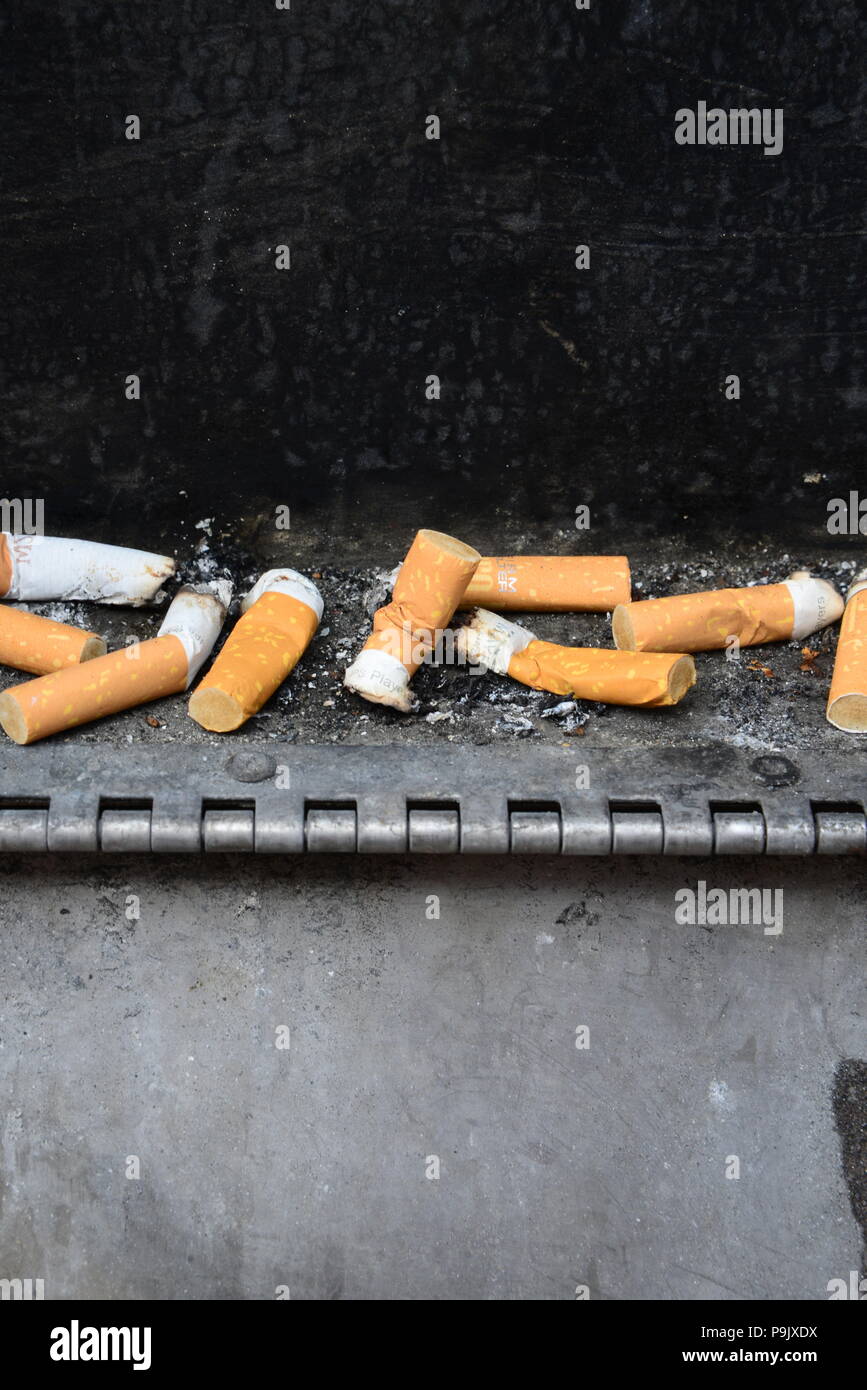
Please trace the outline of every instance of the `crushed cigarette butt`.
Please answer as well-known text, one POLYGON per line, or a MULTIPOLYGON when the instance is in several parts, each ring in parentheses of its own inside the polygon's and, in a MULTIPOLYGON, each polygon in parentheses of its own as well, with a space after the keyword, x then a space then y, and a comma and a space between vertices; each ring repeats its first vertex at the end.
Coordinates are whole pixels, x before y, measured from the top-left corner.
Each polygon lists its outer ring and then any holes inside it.
POLYGON ((688 654, 639 653, 589 648, 572 648, 540 641, 528 630, 489 611, 478 609, 472 615, 468 624, 458 632, 457 647, 466 660, 509 676, 535 689, 604 703, 647 706, 671 705, 677 703, 696 682, 695 663, 688 654))
POLYGON ((476 551, 453 537, 431 530, 422 530, 417 533, 396 580, 391 602, 378 609, 373 618, 373 630, 359 655, 345 673, 344 686, 372 702, 386 704, 404 713, 413 708, 413 699, 409 684, 411 677, 434 648, 440 632, 448 626, 480 559, 476 551))

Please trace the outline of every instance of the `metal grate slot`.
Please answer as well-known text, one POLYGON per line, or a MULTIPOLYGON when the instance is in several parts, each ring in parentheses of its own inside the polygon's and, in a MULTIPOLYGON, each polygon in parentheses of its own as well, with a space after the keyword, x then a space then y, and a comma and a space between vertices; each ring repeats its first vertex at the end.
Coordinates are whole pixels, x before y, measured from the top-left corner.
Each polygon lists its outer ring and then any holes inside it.
POLYGON ((751 855, 764 854, 766 847, 766 826, 761 806, 754 802, 710 802, 714 839, 714 852, 719 855, 751 855))
POLYGON ((657 802, 629 802, 609 801, 612 825, 612 852, 628 854, 660 854, 664 845, 664 829, 662 811, 657 802))
POLYGON ((255 804, 253 800, 241 800, 231 801, 213 800, 202 802, 202 841, 205 852, 252 852, 255 844, 255 804))
POLYGON ((357 847, 357 807, 354 801, 338 802, 305 802, 305 848, 312 853, 353 853, 357 847))
POLYGON ((0 851, 11 852, 45 851, 47 847, 48 816, 50 807, 50 798, 1 798, 0 803, 0 851))
POLYGON ((853 802, 832 803, 815 801, 811 803, 816 826, 816 853, 821 854, 858 854, 867 852, 867 820, 863 806, 853 802))
POLYGON ((407 830, 408 848, 411 853, 457 853, 460 847, 460 814, 458 802, 413 802, 407 802, 407 830))
POLYGON ((510 801, 508 806, 510 835, 510 851, 516 854, 552 853, 559 854, 562 848, 562 814, 559 802, 547 801, 510 801))
POLYGON ((152 799, 101 798, 99 808, 98 836, 100 849, 106 852, 149 852, 151 848, 151 828, 153 804, 152 799))

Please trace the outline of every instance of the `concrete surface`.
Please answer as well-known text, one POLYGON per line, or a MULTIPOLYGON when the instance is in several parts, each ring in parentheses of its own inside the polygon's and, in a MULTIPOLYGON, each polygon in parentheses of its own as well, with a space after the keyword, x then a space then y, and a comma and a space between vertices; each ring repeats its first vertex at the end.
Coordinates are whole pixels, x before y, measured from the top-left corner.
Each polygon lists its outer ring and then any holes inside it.
POLYGON ((297 1299, 573 1299, 580 1284, 596 1299, 824 1299, 828 1281, 863 1267, 834 1118, 834 1077, 844 1060, 867 1057, 863 1020, 864 866, 856 861, 466 860, 44 859, 8 859, 0 866, 1 1276, 44 1278, 46 1297, 271 1299, 282 1285, 297 1299), (771 938, 759 926, 691 927, 674 923, 674 891, 702 879, 715 886, 784 887, 784 933, 771 938), (578 1027, 589 1026, 589 1050, 575 1047, 578 1027), (731 1155, 740 1159, 740 1179, 724 1176, 731 1155), (140 1178, 124 1175, 131 1155, 140 1158, 140 1178))

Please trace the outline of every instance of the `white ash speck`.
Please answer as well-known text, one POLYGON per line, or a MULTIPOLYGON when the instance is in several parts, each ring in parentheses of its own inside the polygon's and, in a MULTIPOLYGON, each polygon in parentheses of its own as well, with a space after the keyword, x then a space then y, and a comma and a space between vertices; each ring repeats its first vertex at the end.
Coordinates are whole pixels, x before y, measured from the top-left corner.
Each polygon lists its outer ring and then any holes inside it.
POLYGON ((495 722, 494 730, 503 732, 518 738, 527 738, 533 735, 535 731, 531 720, 522 716, 506 715, 495 722))
POLYGON ((568 700, 561 702, 554 706, 541 710, 541 718, 559 718, 574 712, 577 707, 575 700, 568 700))

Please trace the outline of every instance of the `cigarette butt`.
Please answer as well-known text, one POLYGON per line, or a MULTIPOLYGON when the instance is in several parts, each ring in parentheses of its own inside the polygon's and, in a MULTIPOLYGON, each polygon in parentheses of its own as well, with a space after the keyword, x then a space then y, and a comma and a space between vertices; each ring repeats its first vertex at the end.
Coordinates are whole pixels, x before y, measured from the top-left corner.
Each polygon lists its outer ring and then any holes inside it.
POLYGON ((468 585, 460 604, 461 609, 480 607, 501 611, 585 611, 610 612, 619 604, 629 603, 631 593, 631 577, 628 559, 623 556, 514 556, 497 558, 483 557, 468 585))
POLYGON ((243 612, 210 670, 191 697, 188 714, 202 727, 212 731, 224 732, 236 729, 258 711, 293 670, 315 633, 323 611, 322 597, 313 582, 293 570, 272 570, 263 575, 244 600, 243 612))
POLYGON ((723 648, 735 636, 743 647, 796 638, 801 640, 838 619, 843 611, 843 600, 831 583, 799 570, 784 583, 704 592, 634 602, 617 606, 611 622, 615 644, 619 649, 664 652, 692 652, 723 648))
POLYGON ((856 577, 849 591, 838 640, 834 669, 825 717, 836 727, 849 733, 867 733, 867 569, 856 577))
POLYGON ((153 599, 163 582, 175 572, 173 558, 143 551, 84 540, 2 532, 0 536, 0 597, 23 601, 41 601, 55 599, 96 601, 107 604, 139 606, 153 599))
POLYGON ((688 654, 649 653, 563 646, 538 640, 531 631, 480 608, 458 633, 456 648, 467 661, 509 676, 530 687, 565 696, 613 704, 650 707, 668 706, 678 703, 697 680, 694 659, 688 654))
POLYGON ((187 688, 210 651, 222 625, 231 590, 225 580, 213 584, 183 588, 176 595, 155 638, 95 658, 81 666, 73 666, 16 686, 0 695, 0 724, 9 737, 19 744, 29 744, 50 735, 187 688))
POLYGON ((106 653, 106 644, 103 638, 96 634, 5 605, 0 605, 0 663, 39 675, 45 674, 89 661, 106 653))
POLYGON ((410 678, 434 648, 441 632, 449 624, 480 559, 476 551, 453 537, 431 530, 421 530, 417 534, 396 579, 391 602, 377 611, 373 621, 373 632, 359 655, 345 673, 344 686, 372 702, 386 704, 405 713, 412 709, 413 701, 409 685, 410 678))

